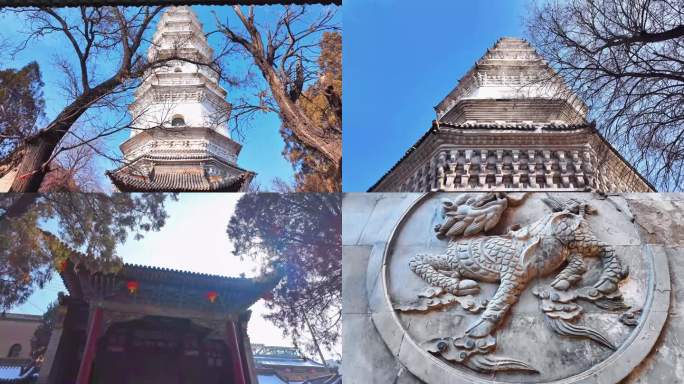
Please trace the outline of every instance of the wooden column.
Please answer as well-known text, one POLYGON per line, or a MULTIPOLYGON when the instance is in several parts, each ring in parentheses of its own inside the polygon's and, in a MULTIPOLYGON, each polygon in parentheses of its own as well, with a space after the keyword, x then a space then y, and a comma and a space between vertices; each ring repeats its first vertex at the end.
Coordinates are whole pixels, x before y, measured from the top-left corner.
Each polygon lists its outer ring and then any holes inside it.
POLYGON ((91 313, 85 347, 78 374, 76 384, 88 384, 90 380, 92 365, 95 358, 97 344, 102 328, 103 311, 101 307, 96 307, 91 313))
POLYGON ((233 368, 234 382, 236 384, 249 384, 242 360, 242 352, 240 346, 239 333, 237 327, 236 321, 231 319, 227 322, 226 329, 226 340, 231 358, 233 368))

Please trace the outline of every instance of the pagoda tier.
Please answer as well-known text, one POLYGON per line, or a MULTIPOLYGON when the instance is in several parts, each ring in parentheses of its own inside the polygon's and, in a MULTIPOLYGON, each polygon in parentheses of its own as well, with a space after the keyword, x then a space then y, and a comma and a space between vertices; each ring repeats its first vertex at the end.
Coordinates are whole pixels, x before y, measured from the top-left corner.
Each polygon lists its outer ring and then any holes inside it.
POLYGON ((231 106, 226 100, 227 93, 219 84, 219 74, 212 62, 213 52, 203 32, 201 24, 192 10, 186 6, 170 8, 160 19, 146 58, 151 62, 168 59, 165 63, 149 71, 135 93, 135 101, 128 107, 132 117, 131 137, 119 147, 124 155, 125 165, 107 173, 116 188, 125 192, 148 191, 220 191, 233 192, 246 190, 255 174, 239 167, 236 162, 241 146, 229 137, 227 124, 231 111, 231 106))
POLYGON ((514 38, 501 38, 466 74, 457 85, 435 108, 437 116, 432 126, 378 182, 370 188, 371 192, 479 191, 495 190, 510 191, 571 191, 600 190, 606 192, 652 192, 653 188, 597 131, 587 120, 587 108, 526 41, 514 38))

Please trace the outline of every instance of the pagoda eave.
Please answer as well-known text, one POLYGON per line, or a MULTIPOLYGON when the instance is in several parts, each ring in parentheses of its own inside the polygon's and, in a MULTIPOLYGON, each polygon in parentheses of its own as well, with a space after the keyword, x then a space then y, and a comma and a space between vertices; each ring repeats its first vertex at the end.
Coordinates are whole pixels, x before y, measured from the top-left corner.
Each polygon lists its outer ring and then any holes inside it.
POLYGON ((167 140, 181 141, 199 138, 205 139, 218 144, 232 152, 237 156, 242 149, 242 145, 221 133, 211 128, 203 127, 161 127, 140 130, 142 131, 121 144, 120 148, 123 153, 132 153, 136 147, 153 140, 158 140, 162 141, 167 140))
MULTIPOLYGON (((433 121, 431 128, 420 137, 387 172, 382 175, 378 181, 369 188, 367 192, 399 192, 393 184, 414 172, 419 165, 438 156, 438 152, 448 150, 509 152, 514 148, 521 153, 547 151, 555 151, 592 153, 595 157, 602 147, 608 150, 602 154, 604 160, 613 163, 617 160, 629 170, 635 191, 652 192, 656 189, 635 169, 619 153, 596 129, 593 123, 570 124, 562 123, 541 123, 504 122, 500 123, 481 122, 457 124, 433 121)), ((470 191, 491 191, 495 190, 518 191, 577 191, 596 187, 590 186, 560 188, 555 186, 543 187, 528 186, 523 188, 511 188, 487 185, 463 189, 470 191)), ((594 178, 594 170, 587 171, 587 177, 594 178)), ((578 169, 575 176, 583 176, 585 171, 578 169)), ((605 164, 588 162, 589 166, 602 166, 605 164)), ((470 177, 471 173, 465 173, 463 177, 470 177)), ((503 177, 509 173, 497 173, 503 177)), ((530 170, 529 176, 536 176, 530 170)), ((482 176, 489 173, 482 171, 482 176)))
POLYGON ((244 172, 236 176, 214 179, 205 175, 197 173, 166 173, 158 175, 146 176, 133 174, 125 168, 114 171, 108 171, 107 175, 118 190, 122 192, 169 192, 173 193, 184 192, 239 192, 244 191, 251 181, 255 174, 251 172, 244 172))

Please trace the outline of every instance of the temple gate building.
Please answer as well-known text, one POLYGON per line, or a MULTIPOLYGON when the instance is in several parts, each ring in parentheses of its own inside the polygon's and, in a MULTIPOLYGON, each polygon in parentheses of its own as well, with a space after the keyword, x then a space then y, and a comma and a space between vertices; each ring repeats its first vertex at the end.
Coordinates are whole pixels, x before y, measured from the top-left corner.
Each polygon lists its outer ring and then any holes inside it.
POLYGON ((120 146, 126 165, 107 173, 114 185, 122 192, 153 191, 181 192, 188 191, 216 191, 233 192, 246 190, 255 174, 239 167, 236 161, 242 146, 229 137, 227 125, 231 111, 231 105, 225 100, 227 93, 219 84, 219 73, 213 61, 213 52, 204 34, 202 26, 194 12, 188 6, 170 7, 160 19, 147 56, 149 62, 179 57, 185 60, 171 60, 148 71, 143 82, 135 93, 135 100, 129 107, 132 118, 130 138, 120 146))
POLYGON ((655 189, 596 131, 594 124, 587 121, 587 109, 584 103, 570 91, 543 59, 526 41, 514 38, 502 38, 470 69, 457 85, 435 108, 437 116, 431 127, 381 179, 368 190, 372 192, 400 192, 484 190, 515 191, 579 191, 591 189, 607 192, 651 192, 655 189))
POLYGON ((256 384, 257 382, 247 329, 250 313, 248 308, 279 282, 279 276, 267 276, 261 279, 233 278, 126 264, 116 273, 106 273, 89 269, 81 255, 73 255, 59 264, 60 275, 70 294, 60 296, 58 321, 52 333, 38 381, 42 384, 93 383, 103 384, 150 383, 218 383, 256 384))

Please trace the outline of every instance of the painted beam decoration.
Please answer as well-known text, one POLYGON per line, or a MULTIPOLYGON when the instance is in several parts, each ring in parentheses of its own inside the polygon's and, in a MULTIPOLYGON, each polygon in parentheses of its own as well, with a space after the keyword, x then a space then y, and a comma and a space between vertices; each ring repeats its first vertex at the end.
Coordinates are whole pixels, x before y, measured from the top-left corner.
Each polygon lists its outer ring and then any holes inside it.
POLYGON ((630 239, 631 217, 607 199, 589 204, 580 194, 520 194, 494 192, 465 194, 433 193, 418 198, 399 221, 384 249, 382 263, 370 263, 367 272, 371 319, 389 349, 414 376, 429 383, 497 383, 526 382, 562 383, 613 382, 621 380, 643 359, 657 339, 649 333, 659 333, 663 326, 669 305, 669 275, 667 262, 653 256, 647 248, 624 246, 630 239))

